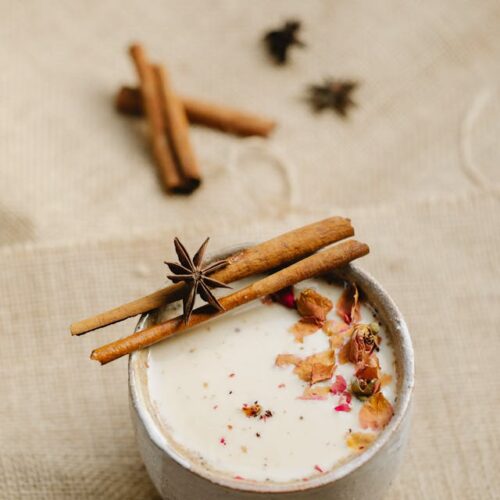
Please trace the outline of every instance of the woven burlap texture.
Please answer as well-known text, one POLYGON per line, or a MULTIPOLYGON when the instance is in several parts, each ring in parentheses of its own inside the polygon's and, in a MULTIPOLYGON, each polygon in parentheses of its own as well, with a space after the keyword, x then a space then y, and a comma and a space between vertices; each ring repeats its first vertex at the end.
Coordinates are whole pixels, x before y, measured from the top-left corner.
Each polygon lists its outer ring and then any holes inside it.
MULTIPOLYGON (((500 45, 498 41, 499 4, 495 0, 406 2, 386 0, 376 2, 319 0, 237 2, 228 0, 147 1, 94 0, 83 2, 3 1, 0 21, 2 74, 0 81, 0 146, 2 165, 0 172, 0 223, 5 222, 11 241, 79 240, 156 229, 168 224, 209 216, 245 221, 290 210, 302 210, 314 203, 340 209, 460 192, 491 179, 499 180, 497 140, 500 123, 500 45), (259 154, 245 141, 199 127, 193 127, 193 140, 204 172, 205 184, 191 197, 165 197, 157 178, 143 121, 117 116, 111 100, 120 84, 137 82, 126 47, 133 40, 142 40, 151 57, 168 65, 174 86, 186 94, 234 105, 277 118, 279 126, 266 152, 259 154), (354 99, 359 104, 346 122, 328 112, 315 116, 304 101, 306 86, 328 76, 360 80, 354 99), (259 40, 265 30, 293 15, 303 21, 306 48, 293 51, 291 65, 278 69, 268 61, 259 40), (12 221, 21 221, 18 230, 11 229, 12 221)), ((0 244, 8 238, 0 234, 0 244)))
POLYGON ((101 368, 87 358, 92 348, 133 330, 134 319, 78 339, 69 337, 69 323, 164 286, 164 259, 172 256, 172 237, 179 234, 192 250, 209 234, 212 249, 264 238, 328 215, 351 216, 360 239, 370 244, 373 252, 361 263, 386 287, 406 316, 415 344, 417 368, 413 431, 407 457, 387 499, 498 499, 500 384, 497 374, 500 266, 499 151, 500 115, 500 5, 495 0, 422 2, 343 0, 210 1, 24 1, 2 0, 0 21, 2 74, 0 81, 0 499, 152 499, 156 495, 138 455, 128 414, 125 359, 101 368), (204 184, 192 197, 166 197, 158 181, 143 122, 116 115, 111 99, 119 85, 137 80, 125 49, 132 40, 142 40, 153 59, 166 63, 176 87, 186 93, 274 116, 280 125, 271 140, 243 139, 192 126, 193 141, 204 172, 204 184), (328 76, 359 79, 358 105, 346 122, 329 113, 312 115, 303 99, 306 86, 328 76), (258 39, 265 29, 293 16, 303 20, 306 48, 294 50, 292 65, 276 69, 266 58, 258 39))
MULTIPOLYGON (((136 449, 127 406, 126 359, 101 367, 87 358, 93 347, 133 330, 134 320, 79 338, 70 338, 67 325, 74 319, 130 299, 164 285, 162 259, 173 257, 170 243, 175 232, 166 232, 156 237, 60 247, 5 249, 0 252, 0 280, 3 294, 0 321, 2 343, 0 367, 2 406, 0 417, 0 481, 2 498, 90 498, 125 499, 151 498, 154 494, 136 449)), ((386 286, 406 315, 415 345, 417 366, 413 431, 407 457, 388 499, 448 498, 494 499, 499 485, 498 424, 499 380, 496 375, 499 313, 500 216, 496 199, 479 194, 448 201, 369 211, 358 209, 351 213, 359 238, 370 243, 373 253, 361 264, 386 286)), ((229 230, 208 224, 204 230, 212 235, 212 248, 251 239, 258 240, 298 224, 300 220, 291 219, 229 230)), ((182 235, 192 249, 200 242, 199 231, 186 229, 182 235)))

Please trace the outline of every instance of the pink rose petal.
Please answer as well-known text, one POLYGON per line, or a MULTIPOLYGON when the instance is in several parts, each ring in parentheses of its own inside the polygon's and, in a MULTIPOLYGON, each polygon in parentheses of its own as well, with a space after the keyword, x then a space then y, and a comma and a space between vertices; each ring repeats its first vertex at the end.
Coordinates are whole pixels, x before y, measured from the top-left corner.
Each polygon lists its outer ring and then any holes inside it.
POLYGON ((340 404, 334 408, 335 411, 340 412, 349 412, 351 411, 351 407, 346 403, 342 403, 344 404, 340 404))
POLYGON ((289 286, 273 294, 272 295, 272 300, 279 303, 284 306, 288 308, 295 309, 296 305, 293 286, 289 286))
POLYGON ((347 386, 347 384, 345 378, 341 375, 336 375, 335 380, 331 387, 331 391, 334 395, 341 394, 346 390, 347 386))

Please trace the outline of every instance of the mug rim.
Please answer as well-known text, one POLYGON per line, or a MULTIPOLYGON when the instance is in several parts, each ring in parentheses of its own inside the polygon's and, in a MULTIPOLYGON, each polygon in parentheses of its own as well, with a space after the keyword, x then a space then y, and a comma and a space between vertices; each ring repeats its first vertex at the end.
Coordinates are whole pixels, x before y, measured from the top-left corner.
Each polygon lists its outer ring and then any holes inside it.
MULTIPOLYGON (((401 380, 397 396, 398 400, 397 410, 390 422, 368 449, 320 475, 308 478, 308 481, 298 480, 281 483, 268 483, 235 479, 202 467, 171 449, 167 440, 158 429, 143 400, 143 396, 137 374, 138 358, 143 351, 147 353, 149 348, 134 352, 129 356, 128 371, 129 392, 132 405, 153 444, 182 467, 201 478, 223 487, 238 491, 267 494, 288 493, 315 489, 329 485, 350 474, 361 467, 375 456, 386 446, 405 418, 409 410, 414 384, 414 352, 408 327, 400 311, 388 293, 370 274, 352 263, 344 267, 333 270, 330 274, 348 275, 353 281, 363 283, 361 288, 365 290, 368 286, 384 305, 392 324, 393 334, 396 324, 401 346, 400 374, 401 380)), ((143 313, 135 329, 136 333, 142 329, 150 313, 143 313)), ((220 252, 214 257, 223 258, 236 249, 231 247, 231 251, 220 252)), ((243 250, 247 245, 241 245, 235 250, 243 250)))

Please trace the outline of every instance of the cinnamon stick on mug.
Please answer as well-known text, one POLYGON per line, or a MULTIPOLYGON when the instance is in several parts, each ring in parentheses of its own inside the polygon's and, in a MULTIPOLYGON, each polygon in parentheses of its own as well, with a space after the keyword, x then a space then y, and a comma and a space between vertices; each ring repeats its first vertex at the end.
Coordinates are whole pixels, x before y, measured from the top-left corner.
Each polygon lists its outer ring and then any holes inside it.
MULTIPOLYGON (((179 96, 184 107, 189 121, 194 124, 202 125, 229 133, 241 136, 258 136, 265 137, 269 136, 276 126, 276 122, 274 120, 230 107, 184 96, 179 96)), ((119 90, 116 97, 115 102, 116 109, 121 113, 133 116, 143 116, 144 112, 143 100, 139 89, 127 86, 122 86, 119 90)))
POLYGON ((166 132, 168 136, 170 145, 174 153, 180 173, 188 190, 191 191, 197 188, 201 181, 199 166, 193 150, 189 136, 189 125, 185 110, 182 104, 172 88, 171 84, 164 66, 160 65, 153 65, 153 72, 160 95, 161 107, 164 115, 166 132))
POLYGON ((94 350, 90 358, 104 364, 143 348, 147 347, 196 325, 221 315, 228 311, 261 297, 277 292, 286 287, 345 265, 352 261, 369 253, 369 249, 367 245, 351 239, 299 261, 244 288, 219 299, 224 310, 220 311, 206 305, 194 310, 188 322, 184 322, 182 315, 162 323, 143 330, 94 350))
MULTIPOLYGON (((253 275, 265 272, 309 255, 326 246, 354 235, 354 230, 349 219, 341 217, 331 217, 320 221, 298 228, 256 245, 235 253, 228 258, 229 263, 226 267, 212 274, 212 278, 226 283, 230 283, 253 275)), ((185 288, 183 283, 178 283, 159 290, 153 293, 94 316, 72 324, 70 328, 72 335, 80 335, 149 311, 182 298, 185 288)))
POLYGON ((135 44, 130 47, 130 54, 134 62, 140 81, 140 91, 146 116, 149 123, 153 153, 159 168, 160 174, 166 189, 173 192, 184 192, 188 191, 187 187, 176 166, 175 161, 168 144, 166 136, 165 121, 162 111, 161 102, 161 97, 155 79, 152 67, 147 58, 144 48, 139 44, 135 44))

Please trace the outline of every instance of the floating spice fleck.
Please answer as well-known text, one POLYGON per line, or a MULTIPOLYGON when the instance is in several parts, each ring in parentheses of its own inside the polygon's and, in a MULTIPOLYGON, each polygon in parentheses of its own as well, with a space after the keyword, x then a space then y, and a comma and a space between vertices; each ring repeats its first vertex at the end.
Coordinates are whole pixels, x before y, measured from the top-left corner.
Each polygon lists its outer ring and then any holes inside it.
POLYGON ((264 421, 273 416, 273 414, 271 410, 266 410, 264 414, 259 417, 260 420, 264 420, 264 421))
POLYGON ((324 473, 324 471, 319 465, 316 465, 315 464, 314 469, 320 473, 324 473))
POLYGON ((346 117, 351 107, 356 106, 356 104, 352 99, 351 95, 358 86, 358 83, 350 80, 335 80, 327 77, 322 84, 309 85, 307 97, 310 104, 314 111, 319 112, 330 108, 342 117, 346 117))
POLYGON ((262 411, 262 408, 260 404, 259 405, 257 401, 253 403, 255 404, 250 405, 246 404, 244 404, 243 403, 242 410, 248 418, 254 417, 254 418, 260 415, 262 411))
POLYGON ((220 443, 221 444, 225 446, 227 445, 226 441, 224 437, 221 437, 219 441, 220 443))
POLYGON ((298 38, 298 34, 301 25, 299 21, 295 20, 289 20, 280 28, 272 30, 266 33, 264 37, 264 41, 267 47, 269 54, 277 64, 285 64, 288 59, 288 50, 294 45, 301 47, 305 47, 305 44, 298 38))

